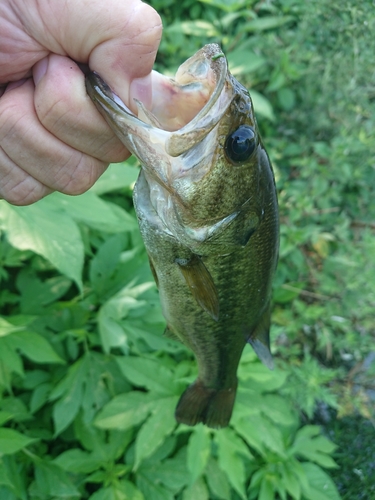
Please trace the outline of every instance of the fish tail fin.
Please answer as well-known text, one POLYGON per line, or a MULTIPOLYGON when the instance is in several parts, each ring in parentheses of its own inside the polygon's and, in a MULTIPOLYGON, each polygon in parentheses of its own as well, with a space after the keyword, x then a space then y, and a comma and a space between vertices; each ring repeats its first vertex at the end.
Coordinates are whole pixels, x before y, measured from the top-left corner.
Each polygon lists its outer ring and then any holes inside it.
POLYGON ((221 428, 228 425, 232 414, 236 391, 236 386, 219 390, 206 387, 202 382, 198 380, 187 388, 181 397, 177 405, 175 413, 176 420, 180 423, 192 426, 202 423, 212 428, 221 428))

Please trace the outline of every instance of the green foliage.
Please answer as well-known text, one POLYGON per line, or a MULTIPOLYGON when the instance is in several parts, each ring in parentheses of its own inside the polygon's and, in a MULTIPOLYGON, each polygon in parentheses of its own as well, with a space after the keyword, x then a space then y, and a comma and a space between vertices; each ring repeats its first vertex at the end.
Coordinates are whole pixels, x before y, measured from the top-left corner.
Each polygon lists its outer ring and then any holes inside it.
POLYGON ((319 407, 328 406, 341 417, 358 409, 366 418, 375 419, 370 389, 375 375, 368 356, 375 351, 374 224, 375 152, 373 90, 368 81, 375 18, 370 3, 283 0, 270 2, 206 0, 153 0, 153 5, 163 16, 165 30, 156 66, 171 75, 180 63, 207 42, 219 41, 228 57, 231 70, 250 90, 268 150, 274 163, 279 193, 281 224, 280 262, 275 282, 272 339, 277 368, 273 373, 261 365, 250 348, 246 348, 239 367, 239 390, 230 427, 216 432, 200 425, 192 428, 176 424, 173 412, 181 392, 196 378, 196 365, 189 350, 162 335, 165 324, 132 207, 131 193, 138 171, 132 160, 122 165, 112 165, 92 189, 81 197, 69 197, 56 193, 29 207, 13 207, 0 200, 0 498, 6 500, 60 499, 121 500, 239 500, 338 500, 340 496, 331 476, 345 498, 371 498, 371 482, 342 481, 334 459, 341 464, 350 442, 341 447, 340 422, 335 425, 334 446, 312 422, 319 407))
MULTIPOLYGON (((38 247, 38 255, 12 239, 12 230, 4 222, 2 238, 4 245, 4 284, 9 293, 3 297, 3 309, 12 312, 0 318, 0 493, 8 499, 91 498, 209 499, 250 498, 312 498, 320 488, 316 477, 326 477, 322 469, 336 466, 330 456, 335 448, 315 427, 299 427, 299 418, 290 397, 282 397, 277 393, 288 388, 288 371, 271 372, 259 364, 250 348, 246 349, 239 370, 240 385, 231 427, 220 431, 210 430, 200 425, 192 429, 182 425, 177 428, 174 412, 179 396, 196 375, 196 366, 191 354, 181 345, 162 336, 164 325, 156 290, 136 227, 134 215, 120 208, 90 192, 79 200, 61 195, 51 195, 48 205, 43 201, 43 215, 45 222, 51 225, 62 209, 66 218, 77 227, 77 248, 85 250, 86 262, 76 277, 72 272, 60 275, 51 247, 59 256, 66 226, 54 228, 53 238, 57 244, 38 247), (100 223, 103 210, 112 218, 107 226, 100 223), (122 217, 122 232, 116 232, 117 217, 122 217), (316 467, 306 471, 304 465, 316 467)), ((112 189, 110 180, 119 170, 110 168, 98 185, 102 195, 112 189)), ((35 211, 33 206, 20 209, 25 221, 33 218, 35 211)), ((12 208, 1 201, 0 210, 7 215, 12 208)), ((123 166, 125 174, 135 167, 123 166)))

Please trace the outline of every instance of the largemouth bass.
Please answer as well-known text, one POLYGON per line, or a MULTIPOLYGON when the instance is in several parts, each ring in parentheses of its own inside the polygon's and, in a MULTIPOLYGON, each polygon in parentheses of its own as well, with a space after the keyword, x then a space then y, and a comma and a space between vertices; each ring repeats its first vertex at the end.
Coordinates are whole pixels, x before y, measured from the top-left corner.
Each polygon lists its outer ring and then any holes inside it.
POLYGON ((108 123, 128 149, 139 159, 142 168, 134 190, 133 198, 141 232, 149 257, 151 268, 159 290, 162 308, 167 324, 166 333, 182 342, 194 352, 199 370, 198 378, 181 396, 175 414, 178 422, 193 425, 202 422, 213 429, 229 425, 237 387, 237 367, 245 344, 250 343, 263 363, 272 369, 273 365, 269 342, 271 284, 277 263, 279 234, 277 198, 273 171, 260 137, 249 92, 229 73, 226 58, 217 44, 205 46, 179 68, 173 80, 154 75, 156 89, 164 93, 148 111, 138 100, 138 116, 132 113, 97 74, 91 72, 86 81, 88 94, 108 123))

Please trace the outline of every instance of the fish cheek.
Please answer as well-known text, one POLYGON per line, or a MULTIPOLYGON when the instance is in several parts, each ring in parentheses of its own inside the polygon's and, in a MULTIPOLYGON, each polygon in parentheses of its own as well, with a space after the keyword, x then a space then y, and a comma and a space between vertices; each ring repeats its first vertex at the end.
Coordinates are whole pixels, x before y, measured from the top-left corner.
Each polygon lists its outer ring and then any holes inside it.
POLYGON ((178 266, 184 279, 197 303, 217 322, 219 318, 219 296, 211 275, 201 259, 198 255, 193 254, 190 259, 176 259, 175 262, 178 266))

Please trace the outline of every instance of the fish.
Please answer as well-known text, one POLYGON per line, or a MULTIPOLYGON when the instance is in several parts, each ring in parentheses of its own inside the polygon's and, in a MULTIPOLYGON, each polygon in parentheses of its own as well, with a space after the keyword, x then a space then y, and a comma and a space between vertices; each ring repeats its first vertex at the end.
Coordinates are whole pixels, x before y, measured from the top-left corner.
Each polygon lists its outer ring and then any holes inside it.
POLYGON ((181 342, 193 351, 198 365, 198 377, 180 397, 175 413, 176 422, 192 426, 201 423, 218 430, 229 425, 236 396, 238 364, 245 345, 249 343, 266 367, 273 368, 269 334, 270 326, 272 281, 277 266, 279 243, 279 223, 277 194, 273 170, 259 132, 249 91, 230 74, 226 57, 218 44, 208 44, 181 65, 173 79, 153 72, 153 103, 148 110, 140 101, 136 101, 137 113, 132 112, 111 89, 99 74, 92 72, 86 77, 87 93, 109 125, 132 154, 138 158, 141 168, 134 190, 133 199, 141 233, 158 290, 162 309, 167 325, 165 334, 181 342))

